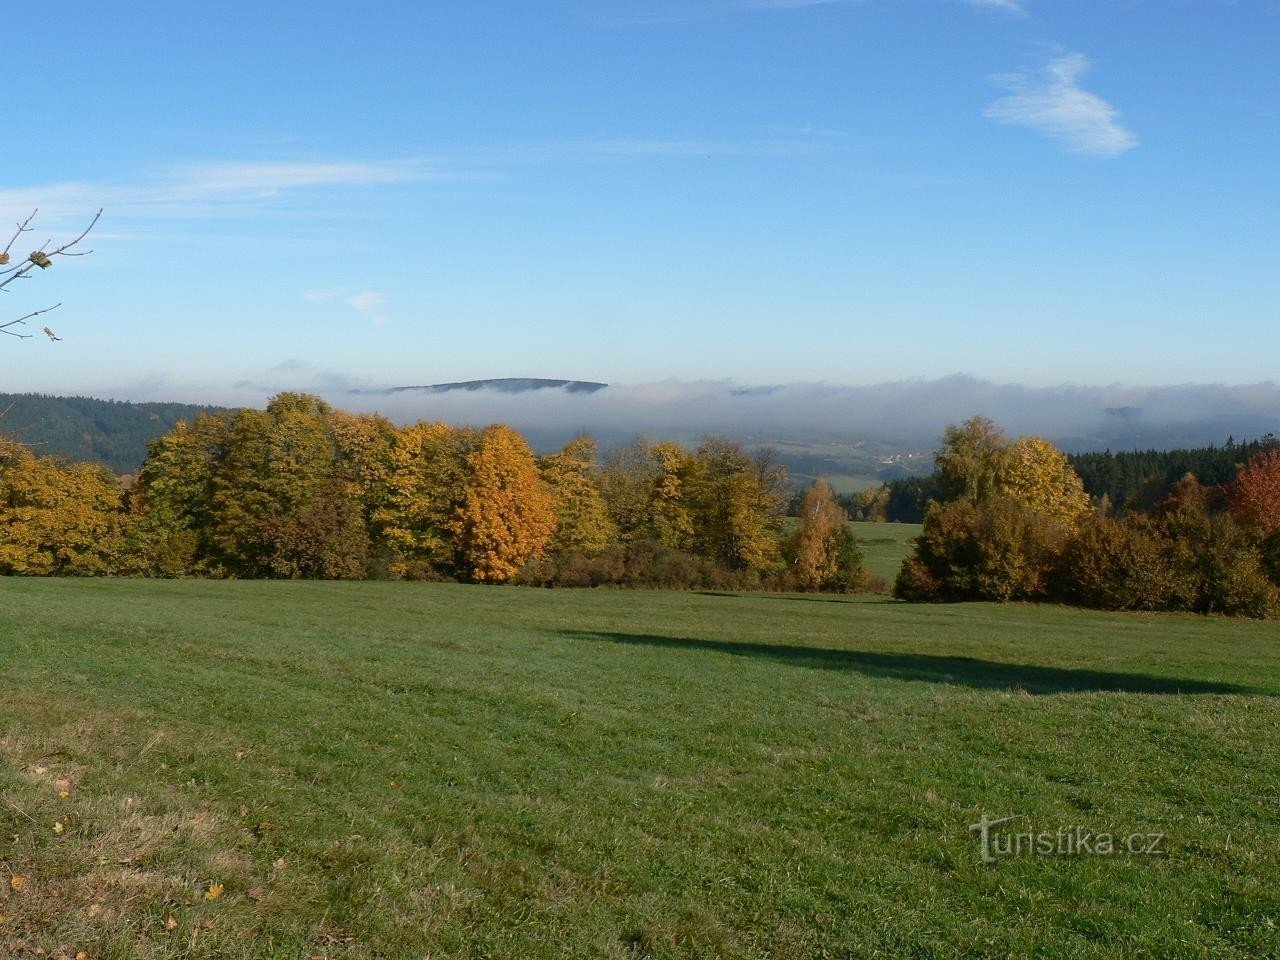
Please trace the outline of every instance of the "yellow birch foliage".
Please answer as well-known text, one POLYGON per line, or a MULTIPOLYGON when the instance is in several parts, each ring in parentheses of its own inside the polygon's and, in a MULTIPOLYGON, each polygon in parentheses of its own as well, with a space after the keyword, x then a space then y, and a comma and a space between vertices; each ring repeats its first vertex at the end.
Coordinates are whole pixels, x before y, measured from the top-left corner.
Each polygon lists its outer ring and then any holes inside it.
POLYGON ((839 568, 847 518, 827 481, 820 478, 805 492, 800 509, 800 525, 794 541, 794 559, 791 570, 798 584, 804 589, 817 589, 836 576, 839 568))

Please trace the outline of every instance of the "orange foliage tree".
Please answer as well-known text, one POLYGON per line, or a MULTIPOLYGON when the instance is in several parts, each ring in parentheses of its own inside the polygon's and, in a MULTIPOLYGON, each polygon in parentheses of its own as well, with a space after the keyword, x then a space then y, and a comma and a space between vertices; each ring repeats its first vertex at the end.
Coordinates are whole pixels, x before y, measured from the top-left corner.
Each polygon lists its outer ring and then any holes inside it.
POLYGON ((1267 536, 1280 531, 1280 449, 1269 449, 1256 454, 1241 468, 1235 481, 1230 487, 1229 494, 1232 512, 1241 523, 1261 529, 1267 536))
POLYGON ((540 557, 556 526, 556 502, 539 474, 534 454, 520 434, 506 425, 494 425, 483 430, 464 459, 465 484, 461 503, 450 525, 464 573, 475 581, 504 582, 511 579, 525 562, 540 557))

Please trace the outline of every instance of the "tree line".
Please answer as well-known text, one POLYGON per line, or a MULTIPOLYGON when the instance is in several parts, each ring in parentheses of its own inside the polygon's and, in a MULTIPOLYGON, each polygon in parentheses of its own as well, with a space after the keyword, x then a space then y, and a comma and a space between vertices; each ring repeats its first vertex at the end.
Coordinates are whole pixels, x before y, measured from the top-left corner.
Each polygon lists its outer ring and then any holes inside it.
POLYGON ((1072 461, 1046 441, 1026 437, 1011 441, 989 420, 978 417, 947 429, 930 483, 936 492, 924 512, 922 534, 894 584, 895 595, 906 600, 1059 600, 1088 607, 1125 610, 1181 610, 1261 618, 1280 617, 1280 447, 1263 443, 1223 481, 1207 484, 1188 472, 1148 510, 1113 508, 1107 495, 1091 496, 1072 461))
POLYGON ((553 455, 538 458, 518 432, 501 424, 478 428, 423 422, 398 427, 381 416, 348 414, 306 394, 283 393, 264 408, 202 414, 153 440, 137 477, 125 485, 101 467, 43 456, 17 442, 0 442, 0 573, 43 575, 207 576, 232 578, 435 579, 549 585, 754 586, 844 591, 864 584, 860 552, 830 487, 820 481, 807 494, 806 515, 797 524, 783 524, 787 473, 769 452, 750 453, 734 442, 709 436, 697 449, 640 440, 601 456, 593 439, 581 436, 553 455))
MULTIPOLYGON (((1080 476, 1086 492, 1114 512, 1138 511, 1149 512, 1170 495, 1185 475, 1192 474, 1207 486, 1222 486, 1231 482, 1241 467, 1257 454, 1280 447, 1280 440, 1269 434, 1257 440, 1238 442, 1230 437, 1224 446, 1163 450, 1110 451, 1067 454, 1068 461, 1080 476)), ((899 478, 863 492, 844 496, 840 499, 850 516, 858 520, 921 523, 929 503, 940 495, 936 475, 899 478)))

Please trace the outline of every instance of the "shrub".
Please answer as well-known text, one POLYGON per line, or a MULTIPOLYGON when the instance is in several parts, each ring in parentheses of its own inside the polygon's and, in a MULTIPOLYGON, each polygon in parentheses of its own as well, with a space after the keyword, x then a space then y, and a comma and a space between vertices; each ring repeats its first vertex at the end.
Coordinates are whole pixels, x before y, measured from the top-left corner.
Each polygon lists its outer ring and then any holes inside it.
POLYGON ((1044 515, 1011 498, 996 495, 979 504, 967 498, 930 506, 915 553, 904 566, 895 585, 895 595, 904 600, 996 600, 1040 599, 1048 594, 1051 572, 1056 565, 1064 537, 1062 528, 1044 515))
POLYGON ((746 589, 760 585, 759 577, 749 571, 730 571, 701 557, 647 540, 641 540, 623 545, 616 545, 600 554, 589 554, 578 551, 563 551, 526 564, 517 575, 515 583, 530 586, 557 587, 597 587, 604 586, 664 589, 746 589))
POLYGON ((1178 560, 1177 553, 1149 520, 1139 517, 1116 519, 1097 517, 1086 522, 1068 546, 1060 570, 1060 591, 1064 598, 1087 607, 1114 610, 1190 609, 1198 592, 1195 579, 1178 560))

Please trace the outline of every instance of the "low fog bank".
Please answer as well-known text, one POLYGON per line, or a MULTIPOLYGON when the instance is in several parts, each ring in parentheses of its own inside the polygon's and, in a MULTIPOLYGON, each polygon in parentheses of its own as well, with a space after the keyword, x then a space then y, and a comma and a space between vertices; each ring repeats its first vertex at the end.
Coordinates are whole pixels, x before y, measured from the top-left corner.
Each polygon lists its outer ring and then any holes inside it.
POLYGON ((750 443, 847 444, 860 442, 903 450, 932 450, 946 425, 979 413, 999 422, 1010 434, 1042 434, 1071 451, 1204 445, 1280 432, 1280 384, 1227 385, 1195 384, 1152 387, 1066 385, 1046 387, 999 384, 961 375, 932 380, 907 380, 859 386, 806 383, 750 387, 728 381, 667 381, 633 385, 545 386, 528 390, 529 381, 499 381, 415 388, 386 387, 288 363, 228 389, 175 390, 172 383, 152 383, 149 388, 109 392, 118 398, 261 406, 275 392, 294 390, 316 393, 338 408, 381 413, 400 423, 424 419, 459 424, 509 423, 524 432, 541 451, 557 446, 579 433, 591 433, 607 445, 639 436, 692 441, 704 433, 722 434, 750 443))
POLYGON ((1203 445, 1280 431, 1280 385, 1269 383, 1243 386, 1185 385, 1159 387, 1089 386, 1029 387, 954 376, 936 380, 901 381, 862 386, 811 384, 747 387, 721 381, 677 382, 608 386, 590 393, 555 387, 512 392, 490 387, 441 391, 402 391, 391 394, 326 391, 329 402, 351 409, 382 412, 398 422, 435 418, 450 423, 506 422, 525 432, 541 446, 557 444, 582 431, 610 438, 633 436, 687 438, 706 433, 724 434, 751 442, 799 440, 840 442, 873 441, 894 446, 931 449, 946 426, 978 413, 990 417, 1012 434, 1039 433, 1074 451, 1111 447, 1203 445))

